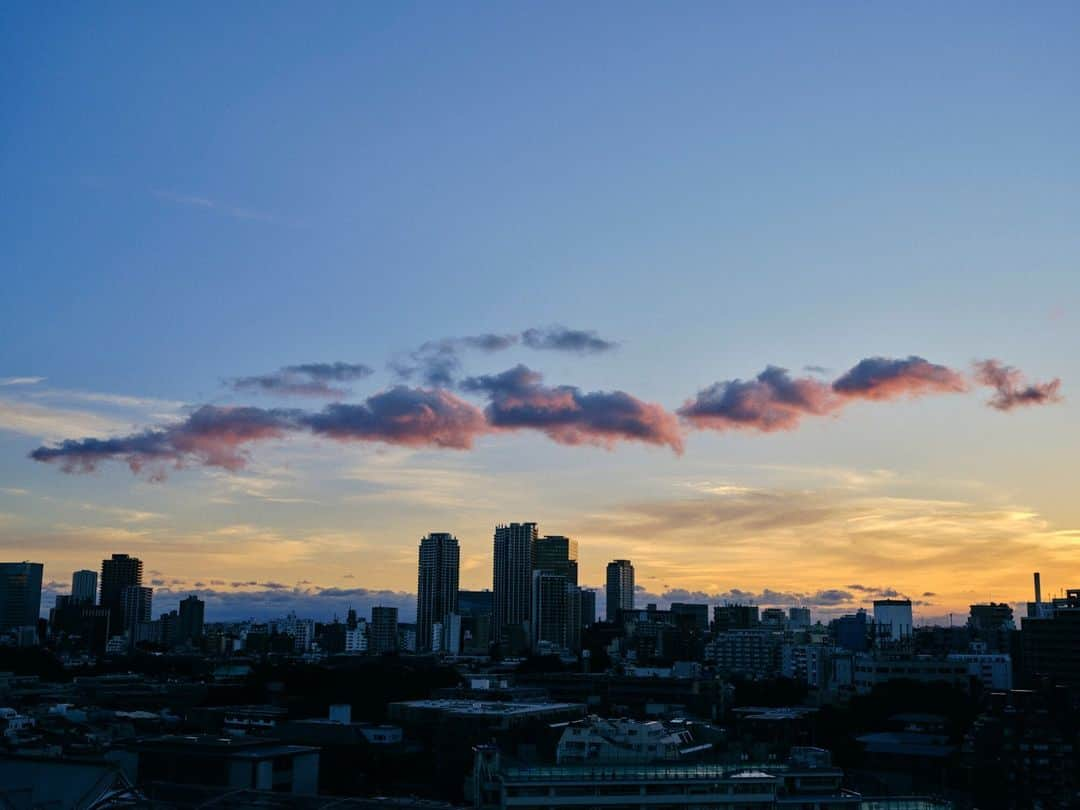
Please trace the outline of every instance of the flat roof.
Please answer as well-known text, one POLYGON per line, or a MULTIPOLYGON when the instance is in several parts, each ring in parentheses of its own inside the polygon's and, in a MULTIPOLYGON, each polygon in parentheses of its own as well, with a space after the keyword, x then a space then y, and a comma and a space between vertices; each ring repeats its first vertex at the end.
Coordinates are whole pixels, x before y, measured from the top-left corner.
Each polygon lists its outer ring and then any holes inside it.
POLYGON ((711 764, 593 765, 507 768, 499 772, 502 779, 508 782, 583 781, 587 782, 661 780, 706 780, 731 779, 776 780, 780 778, 777 772, 784 772, 784 767, 711 764), (761 770, 765 767, 770 767, 769 771, 761 770))
POLYGON ((501 716, 524 715, 567 709, 583 709, 585 704, 573 703, 534 703, 462 700, 456 699, 430 699, 424 700, 395 702, 390 704, 404 706, 411 708, 439 710, 454 714, 467 715, 494 715, 501 716))

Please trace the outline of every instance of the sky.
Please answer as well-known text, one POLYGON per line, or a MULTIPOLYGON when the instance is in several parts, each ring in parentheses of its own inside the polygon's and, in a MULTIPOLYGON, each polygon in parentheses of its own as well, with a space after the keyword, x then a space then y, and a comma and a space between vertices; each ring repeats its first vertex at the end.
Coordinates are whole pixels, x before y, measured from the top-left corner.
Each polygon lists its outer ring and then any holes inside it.
POLYGON ((49 599, 69 589, 71 573, 118 551, 142 557, 160 611, 191 591, 208 599, 208 619, 304 612, 317 618, 382 602, 413 611, 417 540, 429 531, 452 531, 462 543, 462 587, 490 587, 493 525, 537 520, 541 531, 578 538, 582 582, 600 586, 608 559, 633 559, 642 603, 690 599, 809 605, 822 617, 854 610, 880 595, 908 595, 923 621, 942 621, 976 601, 1026 601, 1037 569, 1047 594, 1080 584, 1080 501, 1076 497, 1080 320, 1080 7, 1073 3, 745 4, 724 3, 194 4, 183 8, 122 2, 92 6, 15 5, 0 25, 0 269, 0 558, 43 561, 49 599))

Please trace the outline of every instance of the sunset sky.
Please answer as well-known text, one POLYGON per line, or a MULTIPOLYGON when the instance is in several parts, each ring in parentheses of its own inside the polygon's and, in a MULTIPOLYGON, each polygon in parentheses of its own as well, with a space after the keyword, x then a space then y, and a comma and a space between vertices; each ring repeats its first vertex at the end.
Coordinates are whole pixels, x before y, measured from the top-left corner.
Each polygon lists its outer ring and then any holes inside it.
POLYGON ((208 598, 208 620, 299 611, 318 618, 383 602, 412 612, 418 538, 447 530, 462 541, 462 587, 490 587, 493 525, 525 520, 580 541, 582 582, 599 586, 608 559, 631 558, 645 601, 743 599, 766 605, 809 604, 820 617, 851 611, 884 593, 910 596, 923 620, 938 620, 976 601, 1028 600, 1032 571, 1041 570, 1045 593, 1080 585, 1080 398, 1080 6, 1074 3, 776 4, 231 4, 226 8, 25 4, 5 9, 0 147, 0 558, 43 561, 50 594, 67 592, 71 573, 118 551, 143 558, 159 612, 193 590, 208 598))

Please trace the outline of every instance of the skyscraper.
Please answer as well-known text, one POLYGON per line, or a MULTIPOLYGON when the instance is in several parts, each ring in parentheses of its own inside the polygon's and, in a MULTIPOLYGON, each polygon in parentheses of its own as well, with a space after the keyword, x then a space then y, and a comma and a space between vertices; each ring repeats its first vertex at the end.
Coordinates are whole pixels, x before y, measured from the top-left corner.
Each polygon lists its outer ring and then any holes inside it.
POLYGON ((542 642, 573 651, 580 647, 580 594, 578 590, 578 544, 566 536, 544 536, 533 543, 533 573, 531 603, 531 633, 534 646, 542 642))
POLYGON ((591 588, 579 588, 581 623, 582 628, 588 627, 596 622, 596 591, 591 588))
POLYGON ((418 556, 417 629, 417 648, 419 652, 433 650, 433 629, 436 624, 443 624, 445 629, 445 616, 458 613, 458 596, 460 552, 458 540, 450 533, 432 533, 420 540, 418 556))
POLYGON ((141 586, 143 564, 141 560, 125 554, 113 554, 111 559, 103 560, 101 569, 99 605, 110 609, 112 616, 111 624, 114 633, 124 626, 123 588, 130 586, 141 586))
POLYGON ((496 526, 494 537, 493 589, 494 593, 494 634, 502 641, 511 635, 510 628, 515 627, 523 628, 527 626, 531 608, 532 560, 533 545, 538 535, 537 523, 527 522, 496 526))
POLYGON ((606 620, 610 622, 616 620, 620 610, 632 610, 634 606, 634 569, 630 560, 614 560, 607 565, 606 574, 606 620))
POLYGON ((89 570, 74 571, 72 578, 71 604, 94 604, 97 596, 98 578, 97 572, 89 570))
POLYGON ((193 594, 179 602, 178 623, 178 642, 182 644, 187 643, 198 643, 203 634, 205 603, 193 594))
POLYGON ((0 632, 18 631, 27 628, 34 628, 35 633, 40 611, 43 563, 22 562, 0 563, 0 632))

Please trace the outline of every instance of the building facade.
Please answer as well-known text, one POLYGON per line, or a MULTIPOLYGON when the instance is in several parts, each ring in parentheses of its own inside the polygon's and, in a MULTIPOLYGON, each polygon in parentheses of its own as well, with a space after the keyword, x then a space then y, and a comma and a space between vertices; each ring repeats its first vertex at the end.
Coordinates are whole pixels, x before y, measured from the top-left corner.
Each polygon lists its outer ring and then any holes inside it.
POLYGON ((635 586, 633 565, 630 560, 619 559, 608 563, 606 571, 606 620, 610 622, 615 621, 622 610, 634 610, 634 590, 635 586))
POLYGON ((420 540, 418 552, 417 641, 418 652, 432 651, 435 647, 433 634, 435 624, 443 624, 446 616, 458 613, 458 594, 460 559, 459 541, 450 533, 431 533, 420 540))
POLYGON ((494 633, 498 640, 507 640, 511 635, 520 634, 526 638, 531 608, 531 593, 533 562, 533 545, 538 537, 538 528, 535 522, 505 524, 497 526, 494 533, 493 564, 494 633))
POLYGON ((30 562, 0 563, 0 632, 17 632, 32 629, 35 634, 40 612, 43 564, 30 562))

